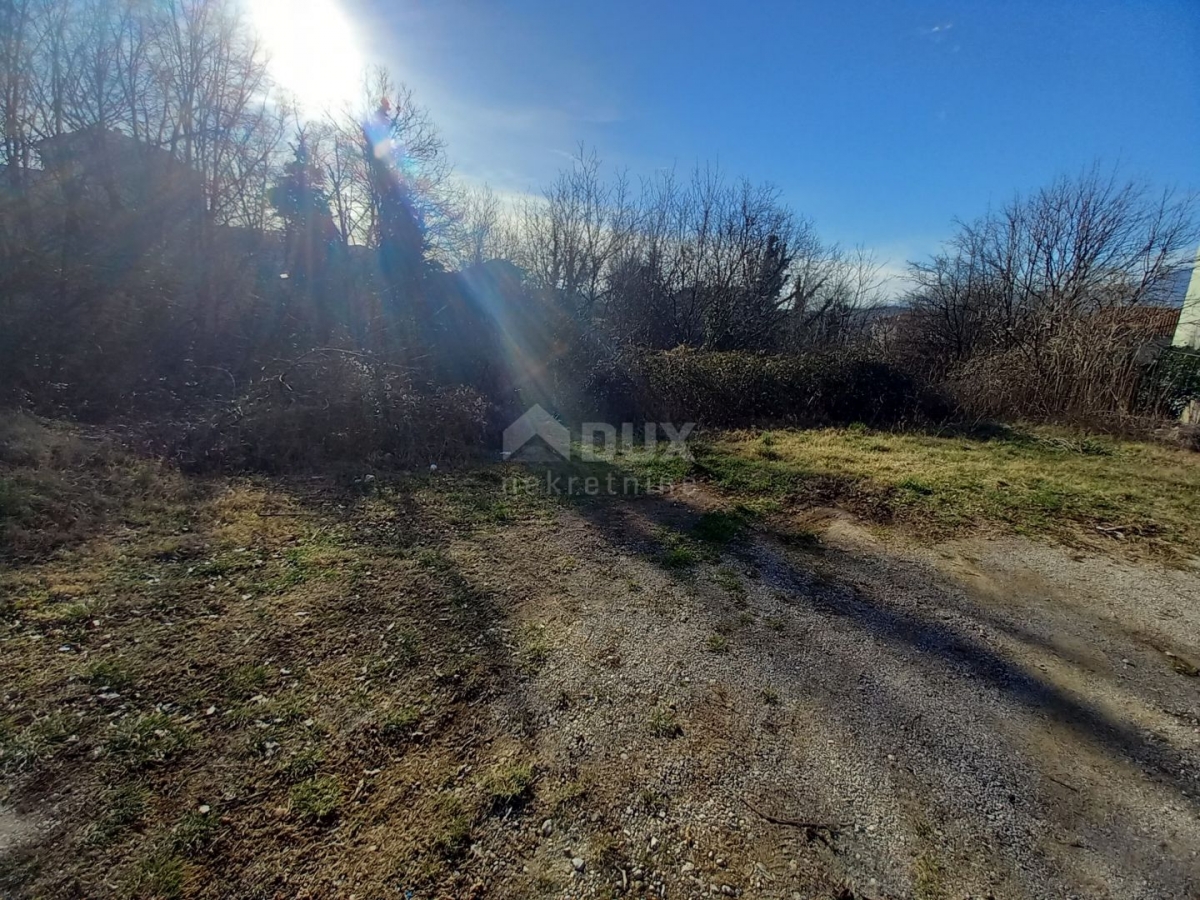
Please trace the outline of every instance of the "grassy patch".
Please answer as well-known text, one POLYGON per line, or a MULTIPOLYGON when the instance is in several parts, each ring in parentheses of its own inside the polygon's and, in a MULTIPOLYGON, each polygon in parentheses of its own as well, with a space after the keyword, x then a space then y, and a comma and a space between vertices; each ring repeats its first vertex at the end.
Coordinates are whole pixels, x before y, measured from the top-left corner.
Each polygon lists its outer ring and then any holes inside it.
POLYGON ((483 786, 493 809, 501 809, 522 804, 529 797, 534 781, 535 774, 532 765, 525 763, 504 763, 495 767, 487 773, 483 781, 483 786))
POLYGON ((247 699, 261 693, 268 685, 271 679, 271 672, 266 666, 256 664, 241 666, 230 672, 227 678, 227 691, 230 696, 239 699, 247 699))
POLYGON ((303 821, 313 824, 325 821, 333 817, 340 808, 342 800, 342 789, 340 781, 335 776, 323 776, 308 779, 294 786, 289 793, 289 804, 291 813, 303 821))
POLYGON ((85 670, 84 677, 88 684, 100 689, 120 691, 130 687, 134 680, 133 674, 127 662, 123 660, 114 658, 103 658, 92 661, 85 670))
POLYGON ((395 745, 407 742, 417 729, 421 719, 420 711, 412 707, 403 707, 388 713, 380 723, 379 730, 380 738, 386 743, 395 745))
POLYGON ((126 882, 125 889, 125 896, 139 900, 173 900, 184 895, 187 872, 185 862, 178 857, 167 853, 158 852, 145 857, 135 865, 126 882))
POLYGON ((1069 433, 1056 429, 1004 430, 990 436, 874 432, 864 428, 770 431, 770 458, 762 456, 765 435, 753 432, 725 432, 697 447, 699 468, 721 487, 741 498, 765 498, 812 505, 841 504, 871 519, 910 521, 939 534, 974 523, 999 524, 1019 533, 1111 538, 1178 552, 1200 544, 1200 522, 1192 498, 1200 495, 1200 455, 1160 445, 1069 433))
POLYGON ((726 566, 722 566, 715 571, 712 581, 735 598, 743 597, 747 593, 741 577, 735 570, 726 566))
POLYGON ((215 838, 219 827, 219 817, 209 811, 193 811, 185 814, 172 829, 170 842, 174 851, 185 856, 191 856, 204 852, 215 838))
POLYGON ((467 805, 457 795, 445 793, 438 796, 434 802, 429 831, 433 851, 443 860, 453 860, 463 853, 469 845, 474 823, 472 815, 467 805))
MULTIPOLYGON (((0 773, 23 791, 22 802, 60 809, 62 797, 81 798, 62 814, 54 835, 0 873, 0 894, 14 885, 30 895, 177 897, 220 883, 223 894, 250 897, 279 872, 296 872, 297 862, 334 852, 355 872, 360 896, 385 896, 402 880, 421 888, 446 884, 455 868, 483 873, 482 857, 466 856, 476 823, 498 803, 505 811, 532 799, 534 770, 477 741, 479 717, 492 697, 507 694, 522 662, 536 671, 551 650, 545 634, 508 620, 493 595, 506 587, 506 563, 480 553, 494 525, 529 529, 557 511, 553 504, 517 497, 501 501, 497 479, 464 473, 402 479, 369 492, 346 492, 328 479, 185 477, 63 432, 45 436, 38 425, 34 450, 14 456, 0 438, 3 517, 0 558, 0 675, 8 703, 0 716, 0 773), (331 851, 323 825, 347 819, 345 839, 331 851), (13 528, 19 528, 20 552, 8 554, 13 528), (501 635, 516 633, 518 652, 510 653, 501 635), (350 809, 368 811, 369 826, 353 818, 350 809), (437 739, 413 738, 435 726, 437 739)), ((562 554, 556 571, 569 574, 580 562, 562 554)))
POLYGON ((706 639, 705 646, 708 651, 719 654, 725 654, 729 652, 730 648, 730 643, 728 638, 724 635, 718 632, 714 632, 706 639))
POLYGON ((196 486, 158 463, 126 454, 107 439, 84 435, 66 424, 49 422, 27 414, 0 412, 0 560, 38 560, 61 548, 76 545, 114 526, 141 522, 166 515, 174 517, 196 494, 196 486))
POLYGON ((70 739, 78 722, 63 713, 52 713, 20 729, 5 728, 0 734, 0 771, 9 773, 26 771, 56 756, 70 739))
POLYGON ((701 540, 719 544, 729 543, 740 536, 746 525, 746 515, 737 509, 730 511, 707 511, 700 516, 693 529, 693 534, 701 540))
POLYGON ((660 546, 656 556, 657 563, 665 569, 677 571, 689 569, 700 563, 706 555, 696 543, 685 535, 668 528, 661 528, 658 532, 660 546))
POLYGON ((88 827, 85 833, 85 842, 89 845, 100 847, 107 846, 126 832, 142 823, 148 812, 150 794, 141 784, 127 784, 108 791, 102 799, 99 810, 99 814, 88 827))
POLYGON ((157 711, 149 714, 128 717, 120 722, 105 743, 106 753, 132 769, 139 769, 164 763, 176 757, 189 748, 192 742, 191 737, 182 724, 165 713, 157 711))
POLYGON ((648 723, 648 730, 655 737, 670 739, 682 735, 683 731, 673 710, 657 708, 651 714, 648 723))
POLYGON ((526 672, 530 674, 535 674, 543 668, 549 659, 552 649, 550 641, 544 629, 531 627, 526 630, 520 645, 520 659, 526 672))

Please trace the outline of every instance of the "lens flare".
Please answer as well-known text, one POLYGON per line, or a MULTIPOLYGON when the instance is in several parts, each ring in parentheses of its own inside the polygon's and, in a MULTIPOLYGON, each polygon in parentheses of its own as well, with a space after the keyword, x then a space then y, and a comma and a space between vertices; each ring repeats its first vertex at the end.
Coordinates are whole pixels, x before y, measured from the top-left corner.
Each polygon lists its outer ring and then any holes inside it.
POLYGON ((268 55, 271 74, 284 89, 296 97, 304 116, 315 116, 350 105, 361 99, 366 61, 353 26, 337 0, 248 0, 248 9, 253 26, 261 37, 268 55))

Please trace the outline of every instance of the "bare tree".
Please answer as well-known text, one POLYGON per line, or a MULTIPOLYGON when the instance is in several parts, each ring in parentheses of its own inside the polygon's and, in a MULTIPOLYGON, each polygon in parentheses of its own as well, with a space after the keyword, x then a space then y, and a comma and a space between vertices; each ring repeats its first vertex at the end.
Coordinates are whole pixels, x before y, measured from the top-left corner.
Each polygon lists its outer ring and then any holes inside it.
POLYGON ((1139 317, 1120 312, 1161 303, 1199 238, 1196 197, 1168 191, 1156 193, 1136 181, 1124 181, 1095 167, 1074 178, 1061 178, 1026 198, 1020 197, 973 222, 961 224, 943 253, 909 268, 916 286, 908 299, 913 311, 907 326, 910 357, 935 376, 969 369, 973 396, 1041 415, 1056 415, 1065 410, 1129 407, 1135 400, 1139 368, 1134 363, 1147 338, 1132 325, 1139 317))

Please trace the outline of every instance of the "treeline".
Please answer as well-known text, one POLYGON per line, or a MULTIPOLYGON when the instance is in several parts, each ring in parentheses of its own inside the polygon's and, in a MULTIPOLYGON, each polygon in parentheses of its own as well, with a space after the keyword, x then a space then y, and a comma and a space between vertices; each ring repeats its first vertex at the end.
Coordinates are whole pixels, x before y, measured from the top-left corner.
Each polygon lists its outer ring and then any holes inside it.
POLYGON ((231 0, 12 0, 0 8, 0 392, 7 403, 99 420, 117 417, 162 423, 156 442, 198 462, 282 467, 320 456, 384 455, 409 460, 460 452, 530 404, 629 418, 665 409, 682 418, 892 421, 961 412, 1050 418, 1161 414, 1173 397, 1153 359, 1154 315, 1198 236, 1193 202, 1095 173, 1063 181, 959 228, 941 255, 912 267, 913 291, 887 307, 880 265, 866 252, 830 245, 770 187, 728 177, 711 166, 635 180, 605 173, 595 154, 581 153, 539 197, 508 205, 487 190, 466 190, 453 178, 445 146, 428 113, 382 69, 366 73, 359 107, 304 119, 269 76, 261 49, 231 0))
POLYGON ((1195 196, 1152 190, 1094 168, 1074 179, 1063 178, 1025 198, 1019 197, 972 222, 961 224, 940 255, 909 267, 916 286, 906 299, 912 311, 897 331, 893 352, 928 378, 951 384, 960 403, 979 413, 997 416, 1093 419, 1114 413, 1160 413, 1188 388, 1175 376, 1197 366, 1161 366, 1160 350, 1169 343, 1200 233, 1197 229, 1195 196))

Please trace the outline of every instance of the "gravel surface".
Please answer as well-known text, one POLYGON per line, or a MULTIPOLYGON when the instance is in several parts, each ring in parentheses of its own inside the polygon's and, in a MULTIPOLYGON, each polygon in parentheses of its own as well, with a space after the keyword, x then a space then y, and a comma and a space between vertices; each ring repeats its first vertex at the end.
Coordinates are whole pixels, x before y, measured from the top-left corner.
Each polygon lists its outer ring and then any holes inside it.
POLYGON ((508 843, 488 840, 497 895, 802 897, 1189 898, 1200 896, 1200 680, 1186 673, 1200 655, 1200 591, 1196 574, 1011 538, 974 538, 930 547, 868 532, 833 510, 817 518, 821 544, 797 549, 758 533, 678 570, 656 564, 667 531, 685 531, 695 511, 682 503, 647 501, 630 505, 565 510, 554 522, 498 530, 474 561, 514 602, 512 614, 549 649, 535 676, 493 711, 499 727, 521 736, 539 761, 539 796, 561 791, 567 798, 554 818, 512 819, 508 843))
MULTIPOLYGON (((497 658, 490 683, 464 703, 461 744, 413 749, 403 763, 445 757, 404 777, 443 778, 447 791, 501 769, 523 784, 471 825, 470 846, 437 893, 399 893, 414 900, 438 898, 747 897, 852 900, 971 898, 1105 898, 1135 900, 1200 898, 1200 568, 1167 569, 1156 563, 1009 537, 974 536, 933 546, 892 531, 870 530, 836 509, 798 511, 795 534, 819 533, 821 540, 787 540, 765 527, 718 546, 697 541, 692 528, 715 499, 694 492, 685 498, 555 507, 523 521, 459 529, 445 547, 448 565, 468 597, 485 597, 498 614, 462 638, 464 651, 485 648, 497 658)), ((0 865, 14 847, 54 833, 53 808, 15 812, 0 804, 0 865)), ((330 860, 354 851, 355 834, 331 830, 330 860)), ((350 880, 303 896, 365 897, 350 880)))

